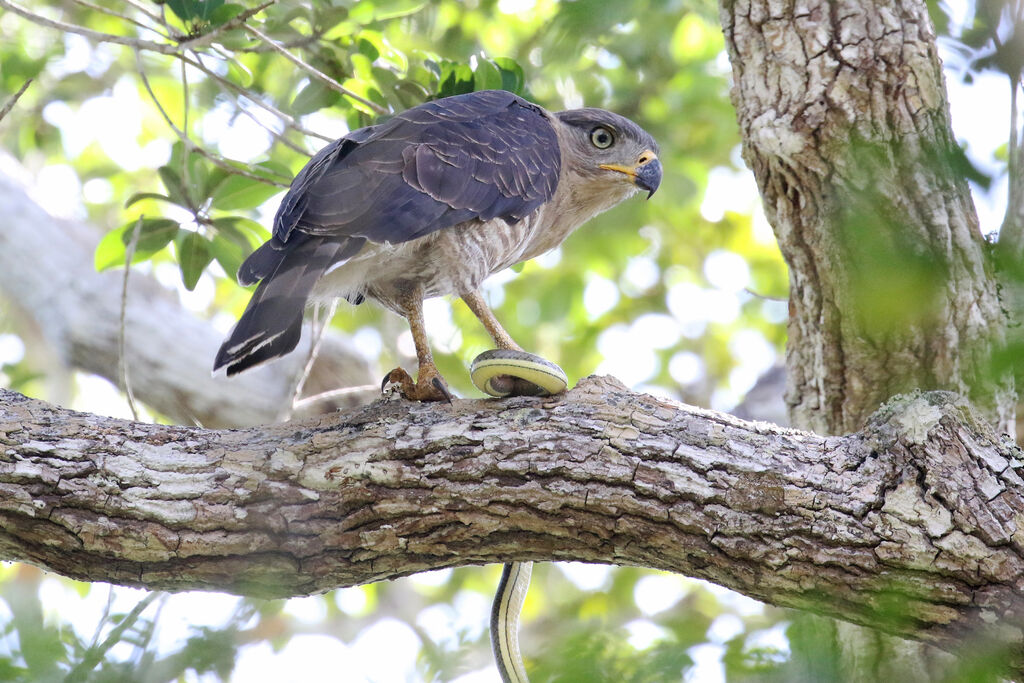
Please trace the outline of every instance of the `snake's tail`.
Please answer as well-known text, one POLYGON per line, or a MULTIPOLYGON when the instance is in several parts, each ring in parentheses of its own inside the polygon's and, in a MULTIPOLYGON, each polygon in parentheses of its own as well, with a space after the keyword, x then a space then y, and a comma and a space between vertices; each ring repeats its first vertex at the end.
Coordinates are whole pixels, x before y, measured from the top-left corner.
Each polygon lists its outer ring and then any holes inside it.
POLYGON ((529 683, 519 648, 518 637, 519 618, 529 585, 533 562, 514 562, 505 564, 492 608, 490 628, 491 642, 496 664, 503 683, 529 683))

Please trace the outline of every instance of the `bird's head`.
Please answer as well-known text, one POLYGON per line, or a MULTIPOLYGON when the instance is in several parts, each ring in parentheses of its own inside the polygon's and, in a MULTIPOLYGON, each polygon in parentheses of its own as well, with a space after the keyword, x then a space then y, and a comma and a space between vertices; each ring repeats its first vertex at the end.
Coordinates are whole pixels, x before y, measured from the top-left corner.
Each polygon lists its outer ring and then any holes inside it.
POLYGON ((568 163, 571 170, 585 178, 594 191, 617 194, 616 203, 638 189, 647 191, 649 198, 657 189, 662 179, 662 167, 658 157, 658 146, 650 134, 629 119, 609 111, 592 108, 585 108, 559 112, 555 115, 563 124, 563 163, 568 163))

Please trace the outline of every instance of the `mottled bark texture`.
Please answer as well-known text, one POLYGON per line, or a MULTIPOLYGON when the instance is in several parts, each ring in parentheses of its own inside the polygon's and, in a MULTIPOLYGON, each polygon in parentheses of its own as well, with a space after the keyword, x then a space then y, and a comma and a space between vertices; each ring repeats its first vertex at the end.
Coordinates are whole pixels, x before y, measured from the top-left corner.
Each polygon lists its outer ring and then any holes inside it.
MULTIPOLYGON (((733 96, 744 141, 744 156, 756 175, 768 216, 791 271, 787 401, 792 424, 828 435, 856 430, 881 403, 896 393, 918 388, 951 389, 969 397, 998 428, 1013 432, 1013 392, 1009 375, 991 369, 990 358, 1004 344, 1004 318, 951 129, 940 64, 925 3, 918 0, 775 2, 722 0, 721 14, 734 75, 733 96)), ((840 623, 822 624, 822 628, 835 627, 847 680, 935 680, 944 662, 914 644, 840 623)))
MULTIPOLYGON (((0 174, 0 204, 4 212, 0 240, 0 294, 14 305, 52 351, 53 363, 94 373, 121 385, 118 347, 123 271, 96 273, 92 260, 100 232, 89 225, 52 218, 11 179, 0 174)), ((185 425, 197 422, 210 427, 246 426, 275 420, 288 411, 295 382, 308 356, 309 333, 303 341, 302 349, 288 358, 229 381, 211 376, 212 361, 223 335, 208 323, 181 306, 174 294, 161 287, 154 278, 135 271, 130 280, 126 311, 126 359, 136 398, 159 413, 185 425)), ((364 358, 342 339, 329 339, 307 387, 309 393, 346 386, 374 384, 380 380, 364 358)), ((354 404, 341 399, 335 405, 356 405, 370 399, 363 393, 354 404)))
POLYGON ((452 406, 385 399, 356 411, 247 430, 217 431, 134 423, 65 411, 9 392, 0 392, 0 559, 28 561, 71 577, 166 589, 215 589, 260 596, 293 596, 444 567, 516 560, 574 560, 654 567, 707 579, 771 603, 829 613, 950 648, 970 637, 1019 639, 1024 616, 1024 489, 1016 445, 997 436, 962 400, 942 392, 903 397, 886 404, 859 434, 828 438, 735 418, 631 392, 613 380, 591 377, 567 394, 553 399, 457 400, 452 406))
POLYGON ((943 79, 926 5, 922 0, 834 1, 722 0, 721 15, 734 76, 733 96, 744 141, 744 157, 755 173, 768 216, 790 269, 790 307, 787 399, 793 424, 822 433, 843 433, 858 429, 868 414, 893 394, 916 389, 947 389, 966 395, 1000 428, 1012 430, 1012 380, 991 368, 992 350, 1003 343, 1005 323, 967 184, 959 170, 961 157, 951 131, 943 79))

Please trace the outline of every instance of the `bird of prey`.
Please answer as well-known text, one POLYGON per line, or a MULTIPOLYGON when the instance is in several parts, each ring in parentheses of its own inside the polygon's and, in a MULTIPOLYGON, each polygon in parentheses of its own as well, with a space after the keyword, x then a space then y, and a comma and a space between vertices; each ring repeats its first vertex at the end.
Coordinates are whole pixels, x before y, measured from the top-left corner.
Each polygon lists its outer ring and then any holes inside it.
MULTIPOLYGON (((507 91, 480 91, 424 103, 379 124, 354 131, 323 148, 295 177, 276 214, 272 238, 246 259, 237 276, 242 285, 259 284, 243 314, 216 356, 214 370, 224 367, 232 375, 290 352, 298 344, 306 302, 344 298, 356 305, 369 298, 408 319, 419 362, 416 382, 400 367, 386 376, 410 400, 452 400, 435 365, 425 332, 422 308, 424 298, 453 294, 462 298, 491 335, 506 366, 537 366, 545 361, 522 351, 491 313, 478 288, 490 274, 553 249, 582 224, 641 189, 653 195, 663 175, 656 143, 648 133, 627 118, 601 109, 585 108, 552 113, 507 91)), ((514 378, 495 377, 499 393, 510 393, 514 378)))

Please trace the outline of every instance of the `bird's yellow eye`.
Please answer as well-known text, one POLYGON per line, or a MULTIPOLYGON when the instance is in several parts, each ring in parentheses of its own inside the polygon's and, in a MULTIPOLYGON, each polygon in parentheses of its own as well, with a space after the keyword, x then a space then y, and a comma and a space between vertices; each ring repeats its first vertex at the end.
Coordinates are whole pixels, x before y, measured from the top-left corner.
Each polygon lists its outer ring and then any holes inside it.
POLYGON ((590 139, 593 145, 600 149, 605 149, 610 147, 614 142, 614 135, 607 128, 601 127, 597 127, 592 130, 590 134, 590 139))

